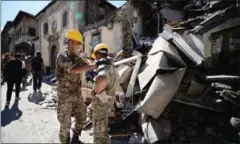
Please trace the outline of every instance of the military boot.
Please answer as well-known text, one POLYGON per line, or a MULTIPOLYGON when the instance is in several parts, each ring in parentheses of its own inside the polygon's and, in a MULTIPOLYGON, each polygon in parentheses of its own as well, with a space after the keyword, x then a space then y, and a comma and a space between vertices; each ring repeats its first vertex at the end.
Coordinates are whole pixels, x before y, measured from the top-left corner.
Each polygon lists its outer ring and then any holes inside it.
POLYGON ((71 140, 71 144, 82 144, 82 143, 79 139, 80 134, 81 136, 81 131, 77 131, 73 128, 72 127, 73 135, 71 140))
POLYGON ((70 142, 70 137, 63 137, 60 135, 59 134, 59 139, 61 144, 69 144, 70 142))
POLYGON ((9 109, 10 101, 7 101, 5 105, 5 109, 9 109))
POLYGON ((82 143, 79 138, 79 135, 74 133, 72 139, 71 140, 71 144, 82 144, 82 143))

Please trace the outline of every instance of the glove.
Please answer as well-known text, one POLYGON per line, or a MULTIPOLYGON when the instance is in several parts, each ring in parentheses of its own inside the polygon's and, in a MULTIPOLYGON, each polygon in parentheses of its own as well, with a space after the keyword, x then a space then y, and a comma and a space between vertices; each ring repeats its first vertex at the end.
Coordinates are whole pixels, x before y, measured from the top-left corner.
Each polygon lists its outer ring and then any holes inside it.
POLYGON ((97 66, 102 65, 110 65, 111 64, 110 60, 104 58, 102 59, 101 59, 97 61, 96 60, 96 64, 97 66))
POLYGON ((96 94, 96 97, 104 104, 106 104, 109 100, 110 99, 113 97, 109 95, 104 91, 102 93, 98 94, 96 94))

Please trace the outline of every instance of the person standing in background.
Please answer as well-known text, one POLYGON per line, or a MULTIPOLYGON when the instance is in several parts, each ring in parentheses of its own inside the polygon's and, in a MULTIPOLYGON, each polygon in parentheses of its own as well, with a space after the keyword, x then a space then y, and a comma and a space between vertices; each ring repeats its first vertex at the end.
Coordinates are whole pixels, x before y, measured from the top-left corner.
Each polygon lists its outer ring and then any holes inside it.
MULTIPOLYGON (((27 75, 28 76, 30 76, 32 70, 31 65, 31 58, 32 60, 31 56, 27 56, 26 61, 27 75)), ((30 84, 32 81, 32 76, 30 79, 30 84)))
POLYGON ((22 70, 22 66, 21 55, 19 54, 15 54, 15 58, 10 59, 6 64, 4 69, 3 74, 6 79, 7 83, 7 98, 5 106, 5 108, 9 108, 9 106, 11 99, 13 88, 14 84, 16 88, 15 92, 16 94, 16 99, 14 100, 19 100, 20 88, 20 87, 22 80, 22 76, 21 74, 22 70))
POLYGON ((21 57, 22 65, 22 80, 23 88, 25 88, 27 80, 27 72, 25 59, 25 55, 23 53, 21 57))
MULTIPOLYGON (((1 62, 2 73, 5 68, 6 63, 11 59, 11 57, 7 52, 1 62)), ((3 76, 1 84, 2 85, 6 82, 6 78, 3 76)))
POLYGON ((31 56, 27 56, 26 61, 27 74, 28 72, 27 76, 28 74, 28 77, 31 71, 31 56))
POLYGON ((37 52, 37 56, 34 57, 31 62, 32 67, 33 83, 33 89, 35 93, 38 90, 40 93, 41 89, 43 76, 44 72, 44 68, 45 68, 43 60, 41 54, 41 52, 37 52))

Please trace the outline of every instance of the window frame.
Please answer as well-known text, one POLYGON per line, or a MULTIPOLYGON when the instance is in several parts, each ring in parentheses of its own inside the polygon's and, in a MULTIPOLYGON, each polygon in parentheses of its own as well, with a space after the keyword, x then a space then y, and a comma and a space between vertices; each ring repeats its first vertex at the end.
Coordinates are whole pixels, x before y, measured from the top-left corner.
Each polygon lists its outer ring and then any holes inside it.
POLYGON ((44 24, 43 22, 43 34, 46 35, 49 33, 49 25, 46 21, 44 24))
POLYGON ((36 36, 36 29, 32 27, 28 27, 28 34, 31 36, 36 36), (34 30, 34 35, 32 35, 30 30, 34 30))
POLYGON ((69 20, 68 19, 69 19, 69 14, 67 10, 63 11, 63 13, 62 13, 62 26, 64 28, 68 26, 69 20), (65 22, 64 20, 66 20, 65 22), (63 19, 66 18, 66 19, 63 19), (67 16, 65 17, 65 16, 67 16), (64 25, 64 24, 66 24, 64 25))
MULTIPOLYGON (((236 30, 239 30, 240 28, 240 26, 235 26, 230 28, 229 28, 219 31, 215 32, 211 34, 211 39, 213 39, 219 35, 223 35, 223 47, 222 52, 226 54, 228 54, 230 51, 230 33, 236 30)), ((211 50, 213 47, 211 45, 211 50)), ((210 44, 212 45, 214 43, 210 44)))
POLYGON ((92 48, 91 49, 92 51, 97 44, 95 45, 93 45, 93 37, 95 36, 99 36, 99 43, 103 42, 102 41, 101 36, 101 31, 97 30, 99 31, 92 32, 91 37, 91 42, 92 48))
POLYGON ((223 59, 223 58, 232 54, 233 52, 234 54, 234 50, 231 50, 230 47, 230 33, 231 33, 237 30, 240 30, 240 26, 236 26, 222 30, 211 33, 210 40, 211 38, 211 53, 214 64, 216 64, 216 63, 219 59, 223 59), (215 54, 213 53, 214 49, 213 51, 214 46, 213 48, 214 43, 218 36, 219 37, 222 36, 221 47, 221 51, 219 53, 215 54))

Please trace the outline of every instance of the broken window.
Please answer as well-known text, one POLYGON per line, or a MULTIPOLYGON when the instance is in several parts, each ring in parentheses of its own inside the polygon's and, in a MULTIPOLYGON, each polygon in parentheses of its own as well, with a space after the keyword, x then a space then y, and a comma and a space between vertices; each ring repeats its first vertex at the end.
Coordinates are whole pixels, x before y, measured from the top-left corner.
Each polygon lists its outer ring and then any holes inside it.
POLYGON ((225 73, 226 75, 226 69, 228 69, 227 74, 231 74, 235 73, 240 70, 238 69, 236 69, 236 65, 239 65, 239 61, 240 43, 240 27, 238 26, 239 27, 234 27, 217 32, 212 34, 212 54, 213 64, 217 66, 216 67, 215 70, 219 72, 217 73, 225 73))
POLYGON ((221 34, 213 34, 212 37, 212 54, 213 62, 216 63, 218 61, 220 53, 222 52, 223 40, 223 35, 221 34))
POLYGON ((212 34, 212 54, 214 55, 218 54, 222 52, 225 55, 229 55, 229 54, 234 52, 239 49, 240 49, 240 27, 233 27, 235 28, 226 29, 222 31, 217 32, 212 34))
POLYGON ((63 27, 67 26, 68 22, 68 14, 66 10, 63 14, 62 21, 62 27, 63 27))
POLYGON ((240 48, 240 27, 236 28, 233 32, 232 30, 229 34, 229 47, 230 51, 234 51, 232 52, 239 50, 240 48))
POLYGON ((48 34, 48 23, 44 23, 44 35, 48 34))
POLYGON ((100 33, 98 31, 97 33, 93 33, 92 36, 92 49, 90 50, 93 50, 96 45, 100 43, 101 43, 100 37, 100 33))
POLYGON ((212 43, 212 54, 218 54, 222 51, 222 47, 223 35, 216 35, 218 36, 213 36, 212 43))
POLYGON ((11 42, 11 37, 9 35, 8 40, 9 45, 11 42))
POLYGON ((31 36, 36 36, 36 32, 34 28, 28 28, 28 34, 31 36))

